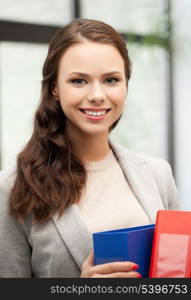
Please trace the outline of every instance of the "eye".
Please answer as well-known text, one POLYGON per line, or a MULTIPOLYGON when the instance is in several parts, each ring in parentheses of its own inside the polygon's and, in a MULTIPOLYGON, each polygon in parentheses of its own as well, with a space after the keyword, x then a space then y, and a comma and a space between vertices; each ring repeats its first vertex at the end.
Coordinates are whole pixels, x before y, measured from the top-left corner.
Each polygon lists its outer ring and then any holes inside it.
POLYGON ((107 78, 106 81, 108 84, 114 84, 120 80, 117 78, 107 78))
POLYGON ((78 85, 83 85, 87 82, 83 79, 73 79, 70 81, 74 84, 80 86, 78 85))

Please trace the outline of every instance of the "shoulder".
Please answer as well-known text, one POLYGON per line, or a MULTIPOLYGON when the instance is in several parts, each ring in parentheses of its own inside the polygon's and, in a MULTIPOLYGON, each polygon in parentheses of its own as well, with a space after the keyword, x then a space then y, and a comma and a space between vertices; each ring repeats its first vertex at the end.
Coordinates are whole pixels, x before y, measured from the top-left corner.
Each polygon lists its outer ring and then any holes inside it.
POLYGON ((10 192, 14 182, 15 174, 14 170, 7 170, 9 169, 0 171, 0 212, 1 220, 2 220, 8 217, 9 213, 9 206, 8 201, 10 192))
POLYGON ((26 218, 23 224, 22 224, 15 218, 10 216, 9 207, 9 195, 15 180, 16 174, 16 173, 15 169, 8 169, 0 171, 0 223, 1 233, 3 229, 3 228, 7 230, 10 229, 16 234, 20 231, 24 232, 22 231, 28 232, 29 228, 27 228, 31 226, 31 218, 30 216, 26 218))
POLYGON ((169 164, 165 159, 143 154, 130 150, 127 148, 121 145, 112 143, 111 145, 118 159, 121 161, 134 163, 138 165, 144 165, 150 169, 153 173, 164 172, 171 173, 171 168, 169 164))
POLYGON ((15 177, 16 177, 16 173, 15 169, 5 169, 0 171, 0 193, 3 194, 1 193, 5 194, 9 193, 14 183, 15 177))
MULTIPOLYGON (((164 159, 155 157, 148 155, 138 153, 130 150, 121 145, 117 145, 112 143, 112 147, 121 165, 125 167, 128 171, 128 168, 135 168, 133 169, 138 170, 136 166, 140 166, 144 168, 146 172, 145 171, 145 175, 149 181, 150 180, 154 181, 158 189, 160 195, 165 207, 169 209, 180 209, 180 197, 176 187, 175 181, 172 172, 170 164, 164 159)), ((137 170, 136 176, 140 176, 139 175, 137 170)))
POLYGON ((158 187, 161 188, 160 187, 164 188, 164 186, 173 185, 171 184, 175 185, 172 170, 170 165, 168 161, 162 158, 154 157, 149 155, 141 154, 131 151, 126 151, 128 152, 127 156, 129 157, 131 154, 131 158, 142 164, 152 176, 157 184, 158 187))

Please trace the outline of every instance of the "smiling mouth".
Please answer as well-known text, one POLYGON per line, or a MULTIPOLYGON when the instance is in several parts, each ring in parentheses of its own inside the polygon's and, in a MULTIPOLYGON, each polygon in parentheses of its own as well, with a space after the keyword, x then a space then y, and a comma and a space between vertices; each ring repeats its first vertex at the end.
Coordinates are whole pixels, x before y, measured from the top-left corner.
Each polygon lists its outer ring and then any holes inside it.
POLYGON ((94 117, 98 117, 106 115, 111 109, 95 110, 91 110, 79 109, 80 111, 86 115, 92 116, 94 117))

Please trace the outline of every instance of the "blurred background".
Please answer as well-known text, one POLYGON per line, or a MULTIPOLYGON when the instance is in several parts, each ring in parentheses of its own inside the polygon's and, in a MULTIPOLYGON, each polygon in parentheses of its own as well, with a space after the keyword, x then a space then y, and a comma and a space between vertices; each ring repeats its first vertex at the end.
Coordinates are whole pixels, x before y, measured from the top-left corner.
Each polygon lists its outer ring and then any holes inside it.
POLYGON ((0 0, 0 169, 12 168, 15 164, 17 154, 24 146, 31 134, 33 126, 33 116, 39 102, 42 67, 47 53, 48 43, 55 31, 73 19, 81 17, 101 20, 107 22, 120 32, 126 41, 132 63, 132 75, 129 85, 129 90, 123 117, 117 128, 111 133, 111 139, 135 151, 168 160, 172 168, 176 183, 180 193, 182 203, 185 210, 191 210, 191 75, 191 0, 98 0, 94 1, 88 0, 0 0))

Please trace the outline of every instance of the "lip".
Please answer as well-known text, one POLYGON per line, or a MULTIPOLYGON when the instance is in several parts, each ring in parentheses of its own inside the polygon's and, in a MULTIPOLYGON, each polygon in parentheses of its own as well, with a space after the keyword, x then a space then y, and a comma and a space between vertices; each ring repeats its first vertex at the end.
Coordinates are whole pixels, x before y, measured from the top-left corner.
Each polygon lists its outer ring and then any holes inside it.
POLYGON ((94 108, 96 107, 92 108, 94 107, 86 108, 87 107, 83 108, 79 108, 79 110, 84 110, 97 111, 110 110, 112 109, 110 108, 94 108))
POLYGON ((82 108, 78 110, 84 115, 83 116, 90 120, 103 120, 108 114, 111 109, 109 108, 94 109, 96 108, 92 109, 94 108, 82 108), (106 112, 106 114, 99 116, 94 116, 83 113, 81 110, 86 110, 97 111, 110 110, 106 112))

